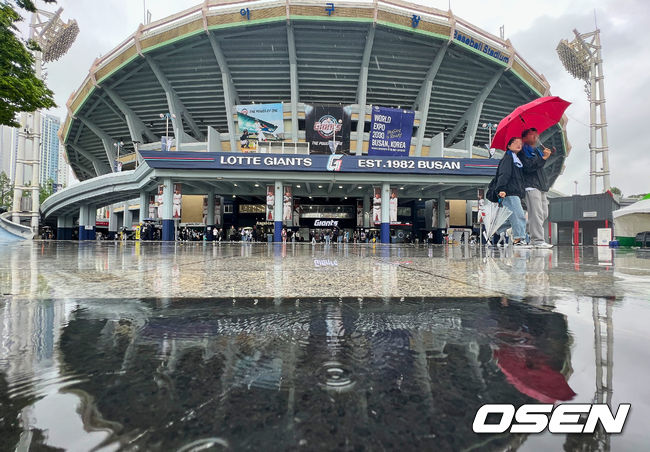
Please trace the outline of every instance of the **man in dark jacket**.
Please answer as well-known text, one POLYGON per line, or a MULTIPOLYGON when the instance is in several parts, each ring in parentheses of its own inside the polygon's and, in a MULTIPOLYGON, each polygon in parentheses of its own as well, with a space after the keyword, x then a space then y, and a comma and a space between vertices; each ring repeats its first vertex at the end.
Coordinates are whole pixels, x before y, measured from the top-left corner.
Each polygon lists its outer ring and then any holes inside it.
POLYGON ((548 215, 548 203, 546 194, 549 189, 547 178, 543 168, 548 159, 551 154, 551 150, 546 148, 542 150, 536 147, 539 137, 536 129, 532 128, 523 131, 522 136, 524 144, 522 152, 520 154, 523 165, 523 173, 526 201, 528 212, 528 222, 531 245, 537 248, 543 248, 547 249, 552 248, 551 244, 545 242, 544 223, 548 215))

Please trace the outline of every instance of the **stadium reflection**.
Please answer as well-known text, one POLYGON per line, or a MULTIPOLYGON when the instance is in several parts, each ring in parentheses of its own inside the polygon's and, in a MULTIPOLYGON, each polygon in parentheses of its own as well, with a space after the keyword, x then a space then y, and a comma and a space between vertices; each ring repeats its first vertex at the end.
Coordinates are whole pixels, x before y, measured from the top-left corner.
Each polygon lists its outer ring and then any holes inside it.
MULTIPOLYGON (((56 347, 59 393, 75 395, 67 403, 77 405, 85 432, 109 432, 101 438, 103 446, 175 449, 196 441, 216 441, 236 449, 269 447, 288 450, 302 445, 311 449, 422 447, 455 450, 477 447, 496 449, 518 445, 525 439, 517 436, 478 436, 470 431, 475 411, 484 403, 569 400, 574 394, 565 381, 571 372, 567 323, 563 315, 505 299, 231 299, 172 300, 148 299, 126 307, 100 300, 85 300, 69 312, 56 347)), ((10 393, 25 406, 37 400, 43 377, 36 369, 29 379, 24 373, 8 372, 10 393)), ((5 405, 2 416, 10 415, 5 405)))

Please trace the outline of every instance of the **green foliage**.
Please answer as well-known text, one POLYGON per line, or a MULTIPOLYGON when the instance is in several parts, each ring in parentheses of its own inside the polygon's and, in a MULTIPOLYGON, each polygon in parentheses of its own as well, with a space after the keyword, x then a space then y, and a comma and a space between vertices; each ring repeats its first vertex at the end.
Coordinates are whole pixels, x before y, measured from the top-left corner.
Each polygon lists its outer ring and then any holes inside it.
MULTIPOLYGON (((31 112, 42 108, 46 109, 56 106, 53 97, 53 92, 36 76, 34 65, 35 59, 31 52, 38 49, 37 43, 30 41, 26 42, 20 38, 16 23, 23 19, 16 10, 16 6, 30 12, 36 11, 36 7, 32 0, 16 0, 15 5, 11 2, 0 2, 0 71, 0 124, 18 127, 19 123, 15 120, 18 112, 31 112)), ((54 0, 43 0, 51 4, 54 0)))
POLYGON ((43 203, 46 199, 54 193, 54 182, 51 178, 46 181, 45 186, 40 185, 39 194, 39 205, 43 203))
POLYGON ((610 187, 610 190, 613 194, 621 196, 622 194, 621 190, 617 187, 610 187))
POLYGON ((10 183, 10 179, 4 171, 0 173, 0 209, 5 210, 11 210, 13 199, 13 194, 14 186, 10 183))

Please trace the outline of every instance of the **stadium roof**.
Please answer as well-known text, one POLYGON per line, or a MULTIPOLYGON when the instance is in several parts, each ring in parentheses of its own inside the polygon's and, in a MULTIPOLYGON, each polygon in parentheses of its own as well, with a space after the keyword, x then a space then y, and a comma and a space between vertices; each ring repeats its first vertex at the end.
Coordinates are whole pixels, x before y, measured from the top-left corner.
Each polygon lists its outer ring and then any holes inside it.
MULTIPOLYGON (((206 2, 140 28, 111 51, 95 61, 80 88, 68 100, 68 115, 60 132, 70 164, 80 181, 111 171, 116 141, 124 141, 124 152, 133 152, 133 142, 156 143, 167 129, 159 114, 173 112, 185 141, 205 142, 209 125, 220 132, 225 145, 236 142, 232 104, 285 102, 285 117, 296 115, 295 124, 304 117, 304 104, 325 103, 352 105, 352 120, 358 119, 359 103, 416 109, 416 126, 425 121, 421 155, 428 155, 427 144, 436 133, 445 132, 445 147, 457 147, 466 138, 480 148, 488 142, 488 130, 479 125, 498 122, 518 105, 550 93, 549 83, 526 63, 508 41, 490 34, 448 12, 399 1, 336 1, 332 12, 324 1, 262 1, 206 2), (291 112, 292 99, 297 107, 291 112)), ((547 169, 553 181, 560 174, 569 147, 561 126, 556 126, 543 137, 547 145, 559 149, 547 169)), ((356 128, 353 123, 351 142, 355 142, 356 128)), ((302 130, 293 139, 305 139, 302 130)))

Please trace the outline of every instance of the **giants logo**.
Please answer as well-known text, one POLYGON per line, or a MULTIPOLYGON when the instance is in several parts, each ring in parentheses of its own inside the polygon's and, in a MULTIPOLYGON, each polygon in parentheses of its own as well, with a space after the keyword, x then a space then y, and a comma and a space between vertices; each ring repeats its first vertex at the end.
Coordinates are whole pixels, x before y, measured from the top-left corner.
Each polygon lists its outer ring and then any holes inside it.
POLYGON ((337 119, 333 116, 328 114, 323 116, 317 121, 314 124, 314 131, 318 132, 320 136, 326 139, 333 137, 335 131, 340 132, 342 128, 342 124, 338 123, 337 119))
POLYGON ((326 168, 329 171, 340 171, 342 163, 342 155, 331 155, 328 160, 328 162, 326 168))

